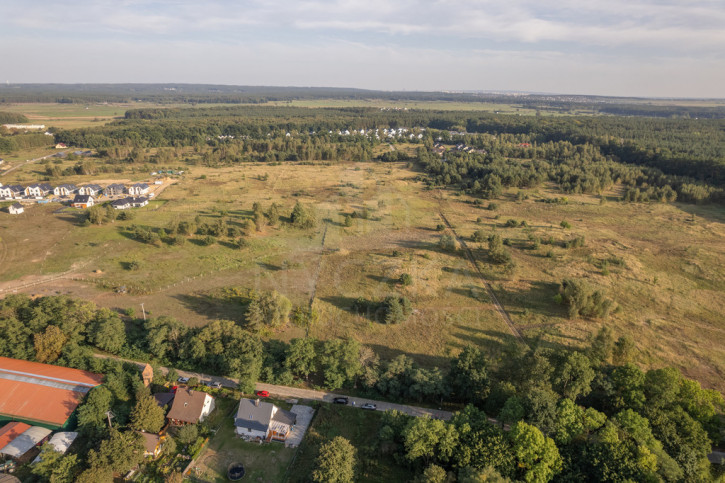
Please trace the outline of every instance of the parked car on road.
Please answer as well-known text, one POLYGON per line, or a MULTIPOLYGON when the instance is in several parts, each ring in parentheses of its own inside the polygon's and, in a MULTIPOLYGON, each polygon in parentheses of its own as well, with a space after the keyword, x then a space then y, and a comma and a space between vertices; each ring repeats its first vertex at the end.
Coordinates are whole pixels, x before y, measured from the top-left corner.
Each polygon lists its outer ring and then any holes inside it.
POLYGON ((218 389, 223 387, 221 383, 219 382, 208 381, 204 383, 205 386, 218 389))
POLYGON ((333 403, 338 404, 348 404, 349 400, 349 398, 347 397, 336 397, 333 399, 333 403))
POLYGON ((176 380, 180 383, 188 383, 189 379, 188 377, 180 377, 176 380))
POLYGON ((256 394, 259 398, 260 397, 264 398, 269 397, 269 392, 265 390, 260 390, 262 391, 256 391, 255 395, 256 394))
POLYGON ((378 409, 377 408, 376 404, 372 403, 365 403, 360 406, 361 409, 374 410, 378 409))

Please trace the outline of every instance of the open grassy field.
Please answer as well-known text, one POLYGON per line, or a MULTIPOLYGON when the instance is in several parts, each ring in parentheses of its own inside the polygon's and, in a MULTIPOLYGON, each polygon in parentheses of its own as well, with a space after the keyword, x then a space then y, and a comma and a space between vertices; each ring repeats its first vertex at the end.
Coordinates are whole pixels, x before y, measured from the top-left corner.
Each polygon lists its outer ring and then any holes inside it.
MULTIPOLYGON (((155 315, 170 315, 196 327, 218 318, 242 321, 242 308, 218 296, 227 287, 275 289, 289 297, 294 304, 307 304, 312 297, 322 317, 310 334, 320 339, 350 336, 370 345, 384 358, 408 353, 424 366, 442 365, 466 343, 480 344, 495 358, 503 343, 512 337, 508 327, 494 310, 473 267, 461 251, 443 252, 436 245, 442 233, 436 230, 443 212, 464 240, 477 230, 498 233, 508 241, 516 267, 508 272, 488 263, 486 251, 467 241, 513 321, 528 342, 538 339, 553 347, 580 347, 605 323, 616 335, 630 334, 640 349, 635 359, 646 366, 675 365, 710 388, 725 389, 725 326, 720 313, 725 305, 725 212, 721 207, 680 204, 624 204, 612 200, 619 194, 614 190, 604 204, 597 196, 570 196, 566 204, 543 203, 544 199, 562 196, 552 185, 526 192, 528 199, 517 201, 514 191, 507 193, 494 211, 474 204, 470 198, 424 188, 415 169, 400 163, 344 163, 335 165, 246 165, 219 169, 194 167, 146 208, 134 210, 135 219, 98 226, 81 226, 82 214, 70 208, 59 211, 59 205, 31 206, 19 217, 0 212, 0 289, 8 289, 63 272, 81 281, 62 280, 19 290, 39 294, 70 293, 112 308, 144 307, 155 315), (266 208, 276 201, 286 217, 297 200, 315 206, 321 223, 312 231, 266 226, 250 236, 248 245, 241 249, 224 239, 205 247, 193 236, 182 246, 163 243, 159 247, 135 241, 127 232, 131 224, 162 229, 174 221, 194 220, 211 223, 225 216, 229 226, 240 226, 250 215, 254 201, 266 208), (553 301, 561 281, 566 277, 582 278, 605 290, 621 309, 605 320, 568 319, 566 309, 553 301), (405 324, 389 326, 351 310, 355 299, 379 300, 394 292, 411 298, 415 311, 405 324), (346 228, 343 215, 368 208, 369 219, 357 218, 346 228), (586 239, 583 248, 563 248, 562 243, 579 235, 586 239), (529 237, 553 238, 554 244, 533 248, 529 237), (413 284, 405 287, 395 283, 403 272, 412 275, 413 284), (505 228, 506 220, 526 221, 526 227, 505 228), (114 293, 118 286, 126 286, 128 294, 114 293), (559 226, 562 219, 572 224, 568 230, 559 226)), ((300 328, 287 327, 269 336, 285 340, 304 335, 300 328)), ((72 182, 93 181, 100 177, 80 177, 72 182)))
POLYGON ((71 128, 88 127, 101 125, 115 118, 120 118, 124 116, 126 110, 135 107, 148 106, 148 103, 121 104, 96 104, 92 103, 86 104, 35 103, 3 104, 0 110, 24 114, 32 124, 45 124, 47 128, 53 127, 70 129, 71 128))
MULTIPOLYGON (((442 101, 417 101, 374 99, 302 99, 303 100, 279 101, 269 102, 268 105, 306 107, 314 108, 331 107, 339 108, 352 107, 367 107, 385 109, 407 109, 453 111, 470 111, 487 112, 503 114, 536 115, 537 110, 516 103, 470 102, 442 101)), ((583 108, 569 114, 587 115, 594 114, 592 110, 583 108)), ((539 112, 544 115, 557 115, 553 112, 544 110, 539 112)))
MULTIPOLYGON (((100 126, 114 119, 123 118, 127 110, 134 109, 162 107, 166 108, 177 107, 194 107, 188 104, 159 104, 147 102, 130 102, 126 103, 13 103, 0 105, 0 111, 24 114, 32 124, 45 124, 47 128, 53 127, 67 129, 100 126)), ((214 106, 217 104, 206 104, 202 107, 214 106)))

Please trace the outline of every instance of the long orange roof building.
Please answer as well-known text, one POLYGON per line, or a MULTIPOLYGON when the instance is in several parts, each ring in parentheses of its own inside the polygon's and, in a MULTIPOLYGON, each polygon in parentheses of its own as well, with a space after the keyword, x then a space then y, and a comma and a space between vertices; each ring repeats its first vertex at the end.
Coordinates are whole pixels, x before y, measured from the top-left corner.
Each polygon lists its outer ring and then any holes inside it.
POLYGON ((0 357, 0 418, 21 421, 53 428, 63 427, 88 391, 102 383, 103 376, 86 371, 15 359, 0 357))

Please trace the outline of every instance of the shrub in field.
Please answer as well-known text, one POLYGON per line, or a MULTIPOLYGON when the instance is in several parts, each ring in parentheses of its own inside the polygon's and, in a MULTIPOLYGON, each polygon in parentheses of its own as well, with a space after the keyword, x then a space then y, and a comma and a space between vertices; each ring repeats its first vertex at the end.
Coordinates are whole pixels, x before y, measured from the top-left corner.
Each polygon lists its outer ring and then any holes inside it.
POLYGON ((250 295, 252 299, 248 307, 246 316, 248 324, 253 327, 258 329, 264 326, 275 328, 283 326, 289 321, 289 317, 292 305, 288 298, 275 291, 269 291, 267 292, 254 292, 250 295))
POLYGON ((600 290, 598 290, 582 280, 566 279, 561 283, 557 301, 569 307, 569 318, 579 317, 602 318, 607 317, 617 305, 600 290))
POLYGON ((303 205, 299 200, 295 205, 290 216, 293 227, 304 229, 314 228, 317 223, 316 213, 312 207, 303 205))
POLYGON ((455 242, 452 236, 448 234, 443 234, 439 240, 438 244, 438 248, 444 251, 449 251, 447 252, 455 251, 456 247, 455 242))
POLYGON ((398 282, 402 285, 404 286, 408 286, 412 284, 413 280, 411 275, 406 273, 400 275, 398 282))
POLYGON ((483 230, 477 230, 472 234, 471 239, 473 242, 482 243, 487 240, 488 237, 486 235, 483 230))

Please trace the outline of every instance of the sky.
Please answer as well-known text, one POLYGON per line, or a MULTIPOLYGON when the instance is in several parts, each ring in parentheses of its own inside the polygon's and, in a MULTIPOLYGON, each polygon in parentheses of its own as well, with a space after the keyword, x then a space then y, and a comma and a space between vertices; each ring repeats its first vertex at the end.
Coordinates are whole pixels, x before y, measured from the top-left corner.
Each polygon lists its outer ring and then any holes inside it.
POLYGON ((0 80, 12 83, 193 83, 243 85, 345 87, 387 90, 455 91, 460 90, 544 92, 550 93, 658 97, 725 97, 725 0, 256 0, 90 1, 34 0, 30 2, 0 0, 0 40, 4 45, 0 59, 0 80))

